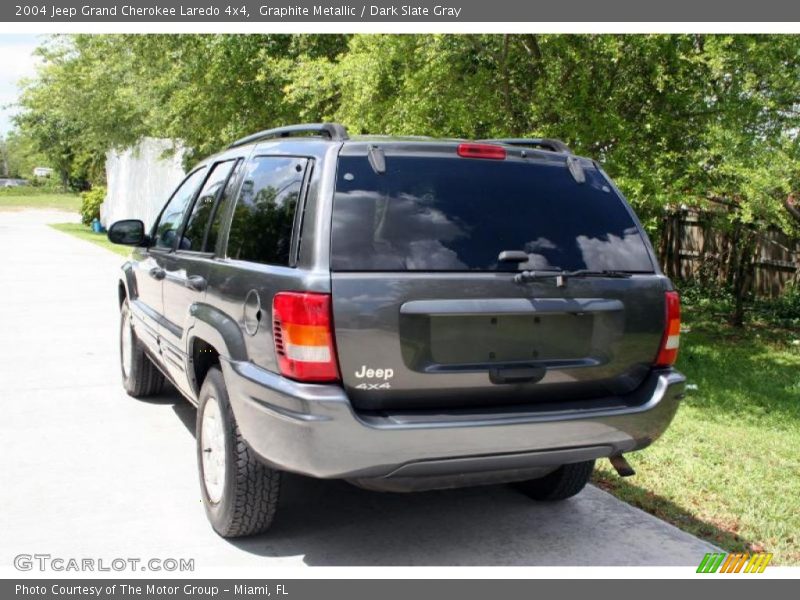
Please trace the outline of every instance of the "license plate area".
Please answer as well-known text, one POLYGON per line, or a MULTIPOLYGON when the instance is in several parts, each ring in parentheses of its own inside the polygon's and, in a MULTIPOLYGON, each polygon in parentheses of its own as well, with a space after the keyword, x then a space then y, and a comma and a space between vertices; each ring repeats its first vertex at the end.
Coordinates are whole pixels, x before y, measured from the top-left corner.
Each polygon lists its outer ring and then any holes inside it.
POLYGON ((502 367, 532 366, 538 368, 596 366, 608 362, 624 330, 624 311, 621 301, 600 299, 546 299, 437 300, 408 302, 401 307, 400 324, 401 347, 405 364, 409 369, 425 372, 490 371, 502 367))
POLYGON ((429 318, 430 335, 429 340, 431 362, 441 365, 461 365, 479 363, 492 364, 584 358, 589 354, 593 328, 594 315, 584 313, 579 315, 509 315, 487 316, 438 316, 429 318))

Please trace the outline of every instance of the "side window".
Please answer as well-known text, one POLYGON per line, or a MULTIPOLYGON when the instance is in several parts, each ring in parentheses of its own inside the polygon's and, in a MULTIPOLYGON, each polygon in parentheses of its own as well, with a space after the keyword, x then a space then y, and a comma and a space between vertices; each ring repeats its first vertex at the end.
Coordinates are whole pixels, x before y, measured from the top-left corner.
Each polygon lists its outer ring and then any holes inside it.
POLYGON ((205 246, 204 241, 208 225, 215 207, 216 201, 225 184, 235 161, 225 161, 214 165, 193 206, 185 226, 178 248, 182 250, 201 251, 210 247, 213 251, 213 246, 205 246))
POLYGON ((236 164, 231 175, 228 180, 223 191, 222 196, 216 206, 208 233, 206 246, 207 251, 213 251, 216 246, 223 219, 227 212, 226 208, 234 199, 234 194, 236 190, 236 185, 239 179, 239 175, 242 169, 244 162, 240 159, 236 164))
POLYGON ((155 230, 155 247, 160 248, 172 248, 179 229, 189 205, 205 175, 206 169, 202 168, 189 175, 177 189, 165 207, 161 214, 155 230))
POLYGON ((289 157, 262 157, 256 157, 246 166, 243 183, 233 215, 229 233, 227 254, 230 258, 275 265, 288 265, 294 216, 308 159, 289 157))

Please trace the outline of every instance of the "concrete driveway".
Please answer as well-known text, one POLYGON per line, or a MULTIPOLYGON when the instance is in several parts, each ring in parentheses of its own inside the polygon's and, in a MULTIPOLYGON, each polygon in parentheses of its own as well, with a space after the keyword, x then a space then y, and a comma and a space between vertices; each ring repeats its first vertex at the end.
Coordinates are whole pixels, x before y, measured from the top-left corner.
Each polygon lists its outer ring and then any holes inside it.
POLYGON ((127 396, 120 385, 118 368, 116 278, 122 257, 47 227, 45 223, 76 220, 63 212, 0 212, 0 238, 4 251, 0 266, 0 445, 0 507, 0 566, 9 567, 15 554, 45 552, 57 556, 194 558, 197 569, 229 566, 324 565, 696 565, 713 547, 592 487, 560 505, 536 504, 506 486, 403 495, 368 492, 341 482, 287 476, 276 524, 266 536, 231 542, 217 537, 206 522, 195 469, 194 409, 173 392, 143 403, 127 396))

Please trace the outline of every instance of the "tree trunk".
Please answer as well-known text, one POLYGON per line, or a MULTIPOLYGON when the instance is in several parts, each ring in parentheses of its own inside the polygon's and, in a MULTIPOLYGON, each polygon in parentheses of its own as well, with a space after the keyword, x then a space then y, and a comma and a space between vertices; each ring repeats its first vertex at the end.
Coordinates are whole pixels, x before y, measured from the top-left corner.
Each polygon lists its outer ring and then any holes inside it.
POLYGON ((670 215, 666 215, 661 222, 661 228, 659 246, 659 259, 662 267, 667 276, 670 276, 669 270, 670 252, 670 234, 671 220, 670 215))
POLYGON ((750 228, 743 226, 740 233, 738 246, 733 250, 736 257, 736 262, 733 279, 734 309, 731 319, 733 326, 740 328, 744 327, 745 309, 745 303, 752 272, 756 235, 750 228))
POLYGON ((10 175, 9 171, 7 146, 4 141, 0 140, 0 156, 2 156, 2 171, 3 177, 9 177, 10 175))
POLYGON ((784 199, 784 206, 796 222, 800 223, 800 204, 795 193, 790 193, 788 197, 784 199))
POLYGON ((726 286, 730 288, 734 287, 740 257, 741 233, 741 224, 737 221, 734 225, 733 230, 726 243, 727 249, 727 254, 725 280, 726 286))
POLYGON ((682 211, 677 213, 673 219, 672 244, 672 267, 673 277, 678 280, 682 280, 682 258, 681 251, 683 247, 683 230, 685 213, 682 211))

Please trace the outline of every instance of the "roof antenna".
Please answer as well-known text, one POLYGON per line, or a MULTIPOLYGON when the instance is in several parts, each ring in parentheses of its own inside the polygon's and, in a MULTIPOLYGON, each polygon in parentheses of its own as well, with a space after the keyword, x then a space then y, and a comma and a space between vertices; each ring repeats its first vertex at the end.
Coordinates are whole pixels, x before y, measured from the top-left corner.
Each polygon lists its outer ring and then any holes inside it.
POLYGON ((568 168, 571 174, 575 181, 579 184, 583 184, 586 180, 586 176, 582 166, 577 158, 573 156, 568 156, 566 160, 568 168))
POLYGON ((377 146, 373 145, 369 145, 368 155, 369 163, 376 174, 384 174, 386 171, 386 167, 385 156, 383 150, 377 146))

